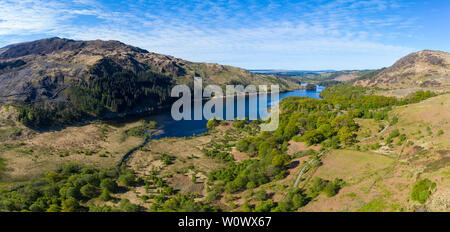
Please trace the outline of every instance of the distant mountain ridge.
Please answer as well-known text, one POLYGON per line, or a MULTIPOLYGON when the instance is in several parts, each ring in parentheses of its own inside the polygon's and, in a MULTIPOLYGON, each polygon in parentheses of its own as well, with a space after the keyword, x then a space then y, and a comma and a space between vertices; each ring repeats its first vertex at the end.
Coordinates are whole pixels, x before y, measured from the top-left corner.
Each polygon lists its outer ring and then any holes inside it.
POLYGON ((400 59, 392 66, 388 68, 382 69, 370 75, 364 76, 353 83, 355 85, 371 87, 392 88, 430 87, 443 87, 450 86, 450 53, 440 51, 424 50, 422 51, 416 52, 400 59))
POLYGON ((265 84, 278 84, 282 90, 295 89, 300 87, 295 82, 273 76, 254 74, 246 70, 230 66, 216 64, 192 62, 166 55, 154 53, 116 41, 78 41, 54 37, 30 42, 10 45, 0 49, 0 103, 14 104, 23 108, 23 120, 33 125, 42 123, 44 118, 37 120, 36 117, 54 114, 66 119, 61 121, 75 122, 87 117, 98 117, 120 115, 149 111, 170 103, 173 99, 169 96, 171 87, 177 84, 186 84, 192 87, 194 76, 202 76, 204 86, 211 84, 223 85, 230 84, 256 85, 265 84))
POLYGON ((327 73, 338 72, 335 70, 292 70, 274 69, 253 69, 248 71, 259 74, 270 74, 284 76, 288 76, 303 75, 318 74, 327 73))
POLYGON ((351 81, 363 77, 377 70, 344 70, 340 71, 330 70, 317 70, 319 71, 295 70, 248 70, 259 74, 274 75, 291 79, 297 82, 304 83, 312 83, 324 86, 328 86, 338 84, 344 82, 351 81))

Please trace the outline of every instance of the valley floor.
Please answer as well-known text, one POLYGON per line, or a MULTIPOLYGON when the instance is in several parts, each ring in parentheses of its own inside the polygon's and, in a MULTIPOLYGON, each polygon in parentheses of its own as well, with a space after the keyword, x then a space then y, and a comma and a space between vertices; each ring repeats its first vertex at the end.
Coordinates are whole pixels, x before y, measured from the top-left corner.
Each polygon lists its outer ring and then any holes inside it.
MULTIPOLYGON (((300 180, 299 187, 307 189, 317 177, 327 180, 342 179, 345 183, 335 196, 329 197, 322 193, 312 198, 300 211, 450 211, 450 93, 434 97, 419 103, 394 108, 389 114, 398 117, 398 122, 393 125, 383 121, 376 122, 372 119, 358 119, 357 122, 360 127, 355 145, 326 152, 320 159, 321 165, 310 167, 300 180), (430 179, 437 186, 428 200, 423 205, 411 199, 411 190, 418 179, 430 179), (389 144, 385 141, 394 130, 407 136, 405 141, 396 137, 389 144), (380 131, 380 124, 388 129, 380 131)), ((100 123, 63 128, 59 130, 39 133, 22 126, 13 120, 14 110, 3 106, 0 111, 0 163, 1 187, 11 187, 42 175, 48 171, 56 169, 64 163, 77 162, 86 165, 101 168, 117 166, 126 152, 143 143, 145 138, 141 136, 131 136, 126 132, 139 126, 141 122, 136 122, 119 125, 100 123)), ((134 152, 126 163, 126 167, 134 171, 138 177, 145 180, 155 175, 163 180, 177 192, 195 194, 197 202, 203 200, 208 196, 208 172, 227 166, 221 158, 207 156, 204 151, 225 144, 231 144, 250 135, 254 131, 245 131, 234 128, 230 123, 223 123, 207 134, 188 138, 167 138, 159 140, 152 140, 143 147, 134 152)), ((267 193, 266 197, 276 202, 280 201, 292 187, 300 171, 312 157, 307 151, 311 149, 317 154, 321 146, 309 147, 304 143, 289 141, 288 153, 293 157, 285 178, 272 181, 250 190, 246 190, 231 194, 224 193, 210 203, 226 211, 241 211, 245 201, 252 206, 258 203, 257 193, 263 188, 267 193)), ((143 196, 160 193, 161 187, 142 185, 128 188, 112 195, 117 199, 127 198, 132 203, 150 210, 153 200, 143 196)), ((231 154, 236 162, 251 159, 246 153, 238 152, 234 145, 221 147, 231 154)), ((100 200, 95 200, 96 204, 118 205, 118 201, 104 203, 100 200)))

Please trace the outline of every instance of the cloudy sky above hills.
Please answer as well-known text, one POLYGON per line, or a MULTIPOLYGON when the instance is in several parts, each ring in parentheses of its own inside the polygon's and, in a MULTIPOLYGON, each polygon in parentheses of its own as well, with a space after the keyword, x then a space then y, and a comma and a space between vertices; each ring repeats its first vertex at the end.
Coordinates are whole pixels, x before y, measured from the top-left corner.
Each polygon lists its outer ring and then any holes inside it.
POLYGON ((0 47, 15 43, 55 36, 83 40, 101 39, 106 40, 117 40, 155 52, 171 55, 192 61, 221 63, 251 69, 304 69, 309 70, 332 69, 359 69, 389 66, 399 58, 411 52, 424 49, 450 51, 450 5, 449 1, 433 0, 424 1, 396 0, 392 1, 384 0, 289 1, 262 1, 257 0, 247 1, 222 0, 216 1, 202 0, 174 1, 170 0, 150 1, 78 0, 69 1, 39 0, 0 0, 0 47))

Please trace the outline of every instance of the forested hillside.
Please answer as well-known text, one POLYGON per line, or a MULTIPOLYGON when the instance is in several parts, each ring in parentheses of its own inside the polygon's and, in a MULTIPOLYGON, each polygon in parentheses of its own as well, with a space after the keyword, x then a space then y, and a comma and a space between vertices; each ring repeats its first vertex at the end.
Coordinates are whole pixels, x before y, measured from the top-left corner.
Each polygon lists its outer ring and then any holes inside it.
POLYGON ((279 84, 281 90, 296 89, 300 86, 292 81, 272 76, 257 75, 239 68, 215 64, 199 63, 190 62, 169 56, 153 53, 115 41, 78 41, 56 38, 50 38, 27 43, 12 45, 1 50, 0 57, 0 103, 13 105, 19 108, 19 119, 28 126, 41 127, 79 122, 89 118, 97 118, 114 117, 145 112, 151 112, 170 103, 174 100, 169 95, 171 87, 177 84, 186 84, 192 88, 194 76, 202 76, 204 86, 210 84, 217 84, 222 86, 228 84, 241 84, 245 85, 254 84, 279 84))

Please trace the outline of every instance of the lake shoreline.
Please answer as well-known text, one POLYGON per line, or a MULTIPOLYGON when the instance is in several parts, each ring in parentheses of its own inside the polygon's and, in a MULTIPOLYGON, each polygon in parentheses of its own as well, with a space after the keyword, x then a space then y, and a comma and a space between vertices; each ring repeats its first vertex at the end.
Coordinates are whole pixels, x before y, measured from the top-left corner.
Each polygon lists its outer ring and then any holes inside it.
MULTIPOLYGON (((162 133, 154 137, 154 139, 168 137, 189 137, 195 134, 205 133, 207 121, 203 116, 201 120, 194 120, 193 114, 191 117, 192 120, 183 120, 177 121, 172 118, 170 109, 171 105, 164 106, 155 111, 135 114, 124 117, 117 117, 119 118, 104 120, 110 123, 119 125, 123 123, 140 121, 138 120, 154 121, 158 124, 158 128, 163 131, 162 133)), ((297 89, 289 91, 280 91, 278 98, 273 101, 269 96, 267 99, 267 108, 273 107, 274 104, 278 104, 283 99, 289 97, 301 97, 320 98, 320 92, 325 88, 321 86, 318 86, 317 91, 308 91, 304 89, 297 89)), ((232 96, 222 96, 224 97, 210 98, 206 98, 202 99, 202 105, 191 104, 191 112, 196 112, 196 110, 202 110, 205 103, 210 100, 225 99, 232 96)), ((257 93, 245 94, 245 117, 249 117, 249 110, 258 110, 256 109, 249 109, 250 99, 258 97, 257 93)), ((268 112, 261 114, 257 113, 257 117, 262 119, 267 118, 270 114, 270 109, 268 112)), ((226 109, 223 109, 223 117, 225 117, 226 109)), ((234 101, 235 107, 237 109, 236 103, 238 102, 234 101)), ((235 109, 234 114, 237 116, 235 109)))

